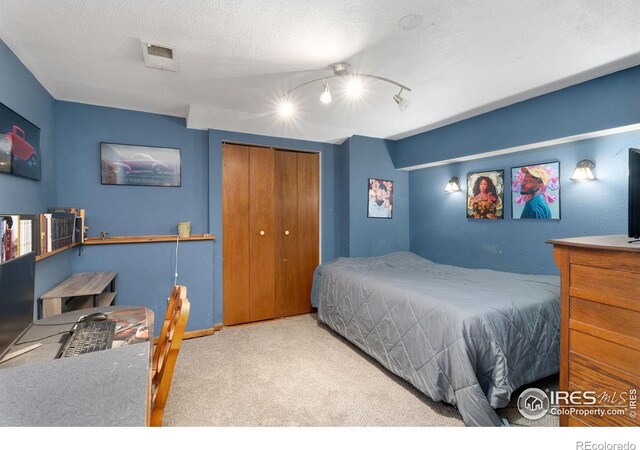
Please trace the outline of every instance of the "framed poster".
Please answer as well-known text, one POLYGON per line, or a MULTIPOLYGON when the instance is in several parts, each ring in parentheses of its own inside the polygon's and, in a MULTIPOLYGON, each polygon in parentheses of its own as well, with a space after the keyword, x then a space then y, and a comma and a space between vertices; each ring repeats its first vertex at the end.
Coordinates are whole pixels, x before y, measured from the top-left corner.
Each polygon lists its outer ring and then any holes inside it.
POLYGON ((129 145, 108 143, 101 143, 100 153, 101 161, 101 184, 116 185, 151 186, 177 187, 181 186, 181 158, 180 149, 129 145))
POLYGON ((489 171, 468 173, 467 178, 467 218, 476 219, 503 219, 504 175, 504 170, 493 170, 489 171))
POLYGON ((512 219, 560 219, 560 175, 559 161, 551 162, 511 168, 512 200, 512 219))
POLYGON ((40 129, 32 123, 4 105, 0 103, 0 172, 8 173, 36 180, 41 180, 41 166, 40 129))
POLYGON ((373 178, 369 178, 368 183, 368 199, 367 218, 382 218, 391 219, 392 217, 393 201, 393 181, 373 178))

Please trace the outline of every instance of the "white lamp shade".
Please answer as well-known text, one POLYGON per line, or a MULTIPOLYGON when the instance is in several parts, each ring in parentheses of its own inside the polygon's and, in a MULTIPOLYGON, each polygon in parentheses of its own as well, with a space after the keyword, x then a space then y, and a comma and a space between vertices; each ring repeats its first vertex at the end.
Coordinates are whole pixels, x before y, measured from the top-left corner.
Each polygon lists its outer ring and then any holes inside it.
POLYGON ((450 179, 445 188, 445 191, 450 193, 460 191, 459 181, 457 177, 454 177, 450 179))
POLYGON ((570 179, 576 181, 588 181, 596 179, 593 173, 592 170, 595 166, 594 162, 590 160, 583 160, 579 162, 570 179))

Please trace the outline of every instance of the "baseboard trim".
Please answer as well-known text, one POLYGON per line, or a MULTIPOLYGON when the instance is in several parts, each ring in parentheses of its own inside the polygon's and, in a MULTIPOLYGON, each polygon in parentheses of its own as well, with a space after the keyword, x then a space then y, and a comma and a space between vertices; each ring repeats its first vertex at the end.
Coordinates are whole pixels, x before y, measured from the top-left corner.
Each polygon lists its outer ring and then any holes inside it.
MULTIPOLYGON (((183 339, 189 339, 212 335, 216 332, 222 331, 225 325, 221 323, 213 325, 213 328, 199 330, 187 332, 184 333, 183 339)), ((235 325, 232 326, 244 326, 254 324, 259 322, 252 322, 248 323, 235 325)), ((285 318, 287 317, 279 317, 281 318, 268 319, 261 322, 271 321, 285 318)), ((298 315, 308 314, 310 313, 302 313, 298 315)), ((157 338, 154 338, 154 344, 157 340, 157 338)), ((294 317, 292 316, 286 316, 289 317, 294 317)))
POLYGON ((214 334, 214 328, 209 328, 211 329, 206 329, 193 331, 185 332, 183 338, 184 339, 189 339, 212 335, 214 334))

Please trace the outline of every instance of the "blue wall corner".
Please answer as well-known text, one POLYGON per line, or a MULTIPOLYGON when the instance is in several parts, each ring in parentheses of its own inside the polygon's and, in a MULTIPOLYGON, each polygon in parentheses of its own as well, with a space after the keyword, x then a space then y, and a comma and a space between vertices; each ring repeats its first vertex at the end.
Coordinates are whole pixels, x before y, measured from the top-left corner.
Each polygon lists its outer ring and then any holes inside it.
MULTIPOLYGON (((0 39, 0 102, 40 128, 41 164, 41 180, 37 181, 8 174, 0 173, 0 213, 25 214, 38 214, 46 211, 48 207, 55 206, 57 198, 57 176, 55 163, 57 159, 56 146, 56 131, 55 100, 20 61, 12 51, 0 39)), ((37 263, 35 293, 37 298, 71 273, 71 259, 61 255, 37 263)))
POLYGON ((395 145, 393 141, 361 136, 354 136, 349 139, 348 150, 348 168, 349 202, 347 211, 349 215, 349 240, 348 244, 349 256, 373 256, 409 249, 409 179, 407 171, 395 170, 391 157, 395 145), (368 178, 375 178, 393 181, 393 211, 391 219, 371 218, 367 217, 368 197, 368 178))
POLYGON ((57 137, 58 157, 57 164, 59 193, 58 200, 61 206, 76 206, 86 208, 89 236, 97 236, 101 230, 108 231, 112 236, 133 235, 176 234, 177 221, 190 221, 193 235, 209 232, 208 183, 208 136, 206 131, 187 129, 183 118, 67 102, 57 102, 57 137), (178 148, 181 152, 181 187, 101 185, 100 142, 147 146, 178 148))
MULTIPOLYGON (((107 231, 112 236, 177 234, 177 221, 191 221, 193 234, 209 233, 208 132, 187 129, 183 118, 68 102, 57 102, 57 133, 59 188, 58 205, 85 208, 89 237, 98 236, 101 231, 107 231), (179 148, 181 152, 181 187, 101 185, 100 142, 147 146, 179 148)), ((211 241, 191 241, 180 243, 153 243, 88 247, 72 261, 72 271, 114 271, 118 273, 116 284, 117 304, 143 305, 153 310, 156 317, 156 335, 159 331, 166 306, 166 299, 174 282, 176 246, 178 244, 178 283, 186 285, 193 309, 186 330, 210 329, 213 325, 213 251, 211 241)))
POLYGON ((336 222, 335 231, 336 247, 335 257, 344 257, 349 256, 350 232, 350 206, 349 183, 349 150, 350 140, 346 139, 341 145, 337 146, 335 159, 336 163, 335 170, 335 194, 334 201, 336 213, 336 222))

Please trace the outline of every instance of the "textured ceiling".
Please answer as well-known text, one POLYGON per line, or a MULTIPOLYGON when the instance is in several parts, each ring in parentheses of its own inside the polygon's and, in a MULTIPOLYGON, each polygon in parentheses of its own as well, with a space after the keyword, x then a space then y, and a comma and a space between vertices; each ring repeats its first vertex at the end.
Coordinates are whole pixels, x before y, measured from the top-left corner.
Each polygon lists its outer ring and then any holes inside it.
POLYGON ((640 63, 640 2, 636 0, 324 0, 320 1, 298 0, 3 0, 0 9, 0 37, 56 99, 186 117, 189 128, 211 128, 337 143, 353 134, 398 139, 640 63), (332 79, 333 104, 319 104, 320 82, 295 91, 294 99, 298 104, 295 118, 284 121, 275 111, 275 103, 282 93, 306 81, 331 74, 331 64, 348 60, 353 70, 390 78, 411 88, 409 108, 401 113, 391 98, 399 90, 389 83, 368 79, 364 99, 348 101, 338 80, 332 79), (140 39, 176 48, 179 72, 151 69, 144 65, 140 39), (425 19, 417 29, 403 30, 397 22, 407 14, 419 14, 425 19))

